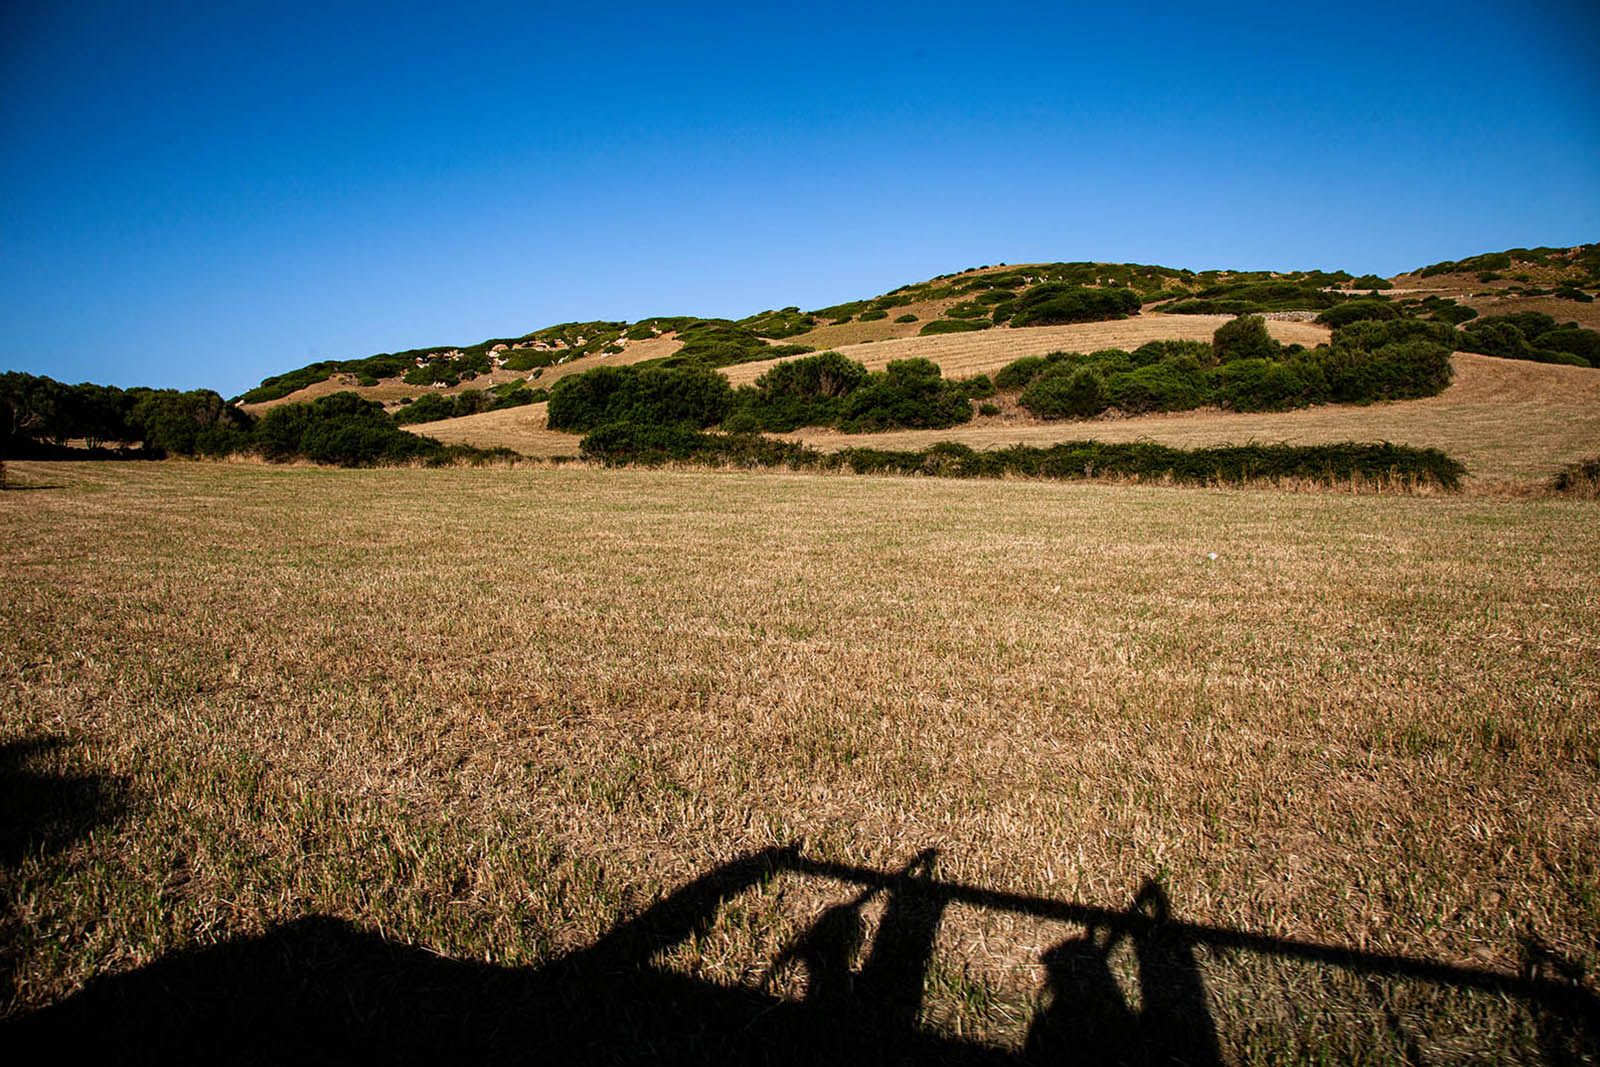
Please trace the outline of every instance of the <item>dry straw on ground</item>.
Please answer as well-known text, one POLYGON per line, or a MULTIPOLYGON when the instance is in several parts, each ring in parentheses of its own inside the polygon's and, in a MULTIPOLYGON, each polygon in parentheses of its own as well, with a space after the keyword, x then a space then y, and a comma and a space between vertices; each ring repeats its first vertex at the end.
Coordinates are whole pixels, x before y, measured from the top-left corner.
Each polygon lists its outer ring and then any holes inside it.
MULTIPOLYGON (((56 487, 0 496, 7 579, 0 591, 0 730, 6 743, 58 737, 27 770, 113 782, 122 810, 80 839, 22 856, 0 876, 15 1014, 65 995, 88 978, 308 915, 331 915, 443 955, 523 966, 589 942, 618 917, 744 851, 801 840, 809 857, 894 869, 925 848, 941 850, 940 877, 1001 891, 1122 909, 1145 879, 1158 879, 1185 921, 1513 974, 1534 940, 1597 988, 1600 932, 1600 551, 1593 502, 1462 497, 1365 497, 1031 483, 583 470, 356 471, 169 463, 17 465, 26 483, 56 487)), ((1231 1059, 1262 1048, 1299 1055, 1386 1041, 1440 1055, 1532 1056, 1531 1021, 1498 1000, 1423 991, 1398 1008, 1371 990, 1264 972, 1246 953, 1204 959, 1211 1009, 1231 1059)), ((923 1023, 1001 1043, 1018 1039, 1040 986, 1040 953, 1063 929, 979 908, 954 908, 940 927, 923 1023)), ((711 981, 794 990, 798 976, 769 970, 782 945, 848 888, 794 876, 764 887, 664 962, 711 981)))

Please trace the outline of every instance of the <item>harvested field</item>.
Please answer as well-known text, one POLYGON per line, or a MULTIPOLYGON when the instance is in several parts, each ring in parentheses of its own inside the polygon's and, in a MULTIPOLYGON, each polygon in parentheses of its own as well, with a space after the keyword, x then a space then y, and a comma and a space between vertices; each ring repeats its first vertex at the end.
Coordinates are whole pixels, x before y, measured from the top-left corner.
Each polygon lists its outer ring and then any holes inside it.
POLYGON ((1593 1058, 1600 956, 1600 554, 1594 502, 1447 497, 1363 497, 1033 483, 587 470, 338 470, 173 462, 12 465, 26 491, 0 495, 7 573, 0 606, 0 774, 43 820, 9 826, 0 871, 8 1018, 67 999, 38 1025, 68 1041, 109 1005, 151 1005, 147 1025, 163 1027, 187 998, 225 997, 259 971, 370 1013, 379 1042, 453 1042, 474 1055, 587 1014, 607 1020, 581 1039, 622 1059, 704 1057, 647 1035, 649 1012, 752 1006, 746 1035, 794 1017, 796 998, 839 978, 864 1007, 852 1026, 939 1056, 1071 1047, 1073 1005, 1101 1005, 1192 1062, 1212 1042, 1227 1062, 1593 1058), (537 1011, 555 960, 564 1011, 537 1011), (858 922, 866 948, 822 936, 858 922), (183 969, 148 967, 193 949, 183 969))
POLYGON ((547 429, 547 402, 534 404, 408 426, 408 430, 438 439, 448 444, 467 444, 485 448, 506 447, 530 457, 577 456, 581 436, 547 429))

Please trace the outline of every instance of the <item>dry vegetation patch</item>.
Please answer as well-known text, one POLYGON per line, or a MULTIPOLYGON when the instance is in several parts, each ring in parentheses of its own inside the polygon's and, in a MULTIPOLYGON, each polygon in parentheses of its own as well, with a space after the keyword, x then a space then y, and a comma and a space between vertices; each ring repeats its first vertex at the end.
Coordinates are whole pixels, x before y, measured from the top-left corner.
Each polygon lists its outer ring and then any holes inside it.
POLYGON ((548 403, 541 402, 416 425, 408 428, 449 444, 469 444, 478 447, 507 447, 523 455, 538 458, 561 456, 576 456, 581 438, 577 435, 549 429, 547 423, 548 403), (493 445, 482 444, 492 440, 493 445))
MULTIPOLYGON (((90 977, 319 914, 443 955, 515 966, 541 964, 701 873, 752 850, 799 841, 810 859, 893 870, 932 847, 940 880, 1116 910, 1154 878, 1186 922, 1514 974, 1534 943, 1596 989, 1600 932, 1600 551, 1592 502, 1310 495, 1026 483, 578 470, 353 471, 175 463, 17 466, 41 491, 0 495, 8 580, 0 591, 0 743, 56 739, 25 759, 31 777, 98 781, 117 806, 75 834, 7 856, 0 882, 12 1014, 61 998, 90 977)), ((1229 1058, 1323 1055, 1356 1046, 1535 1058, 1537 1021, 1513 1000, 1216 949, 1198 954, 1209 1006, 1229 1058)), ((1041 952, 1075 928, 974 903, 944 915, 927 974, 923 1025, 1003 1044, 1020 1040, 1042 983, 1041 952)), ((792 871, 749 890, 662 965, 720 986, 799 992, 806 972, 772 962, 823 909, 859 888, 792 871)))

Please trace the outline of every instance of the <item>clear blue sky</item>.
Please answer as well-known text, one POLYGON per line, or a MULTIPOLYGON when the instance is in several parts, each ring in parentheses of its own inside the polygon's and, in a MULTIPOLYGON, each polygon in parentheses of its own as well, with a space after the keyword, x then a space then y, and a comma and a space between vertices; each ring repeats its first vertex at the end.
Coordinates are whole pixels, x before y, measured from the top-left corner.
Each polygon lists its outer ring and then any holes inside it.
POLYGON ((1344 269, 1383 274, 1486 250, 1600 240, 1600 12, 1593 2, 1208 5, 763 5, 491 4, 5 1, 0 13, 0 366, 76 380, 242 391, 264 376, 318 360, 515 334, 560 321, 672 314, 741 316, 773 306, 817 307, 980 263, 1089 259, 1203 267, 1344 269))

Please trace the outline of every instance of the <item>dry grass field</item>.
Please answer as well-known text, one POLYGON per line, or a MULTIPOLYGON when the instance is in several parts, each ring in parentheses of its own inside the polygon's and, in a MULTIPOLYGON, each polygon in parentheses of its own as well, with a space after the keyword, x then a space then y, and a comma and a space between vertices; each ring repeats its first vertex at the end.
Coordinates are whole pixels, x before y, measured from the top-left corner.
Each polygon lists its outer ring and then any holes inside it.
MULTIPOLYGON (((607 1010, 610 1040, 630 1041, 629 976, 670 984, 681 1027, 712 1003, 754 1005, 755 1033, 805 994, 818 1019, 863 1001, 873 1025, 998 1063, 1093 1035, 1153 1034, 1230 1062, 1584 1061, 1597 1055, 1591 1012, 1600 974, 1600 516, 1593 502, 1455 496, 1362 496, 1035 483, 573 469, 360 471, 170 462, 162 464, 14 464, 22 490, 0 494, 0 793, 14 813, 0 856, 5 1013, 14 1023, 40 1006, 148 1005, 158 1029, 189 996, 225 997, 273 968, 410 1036, 471 1021, 474 1041, 513 1041, 528 983, 558 960, 612 961, 600 986, 567 983, 567 1018, 607 1010), (793 845, 751 876, 738 857, 793 845), (383 965, 341 970, 363 947, 383 965)), ((697 1058, 641 1039, 616 1058, 697 1058)))

